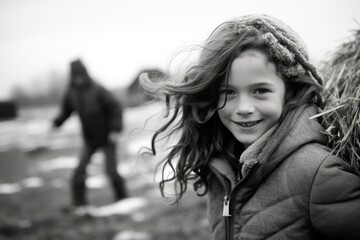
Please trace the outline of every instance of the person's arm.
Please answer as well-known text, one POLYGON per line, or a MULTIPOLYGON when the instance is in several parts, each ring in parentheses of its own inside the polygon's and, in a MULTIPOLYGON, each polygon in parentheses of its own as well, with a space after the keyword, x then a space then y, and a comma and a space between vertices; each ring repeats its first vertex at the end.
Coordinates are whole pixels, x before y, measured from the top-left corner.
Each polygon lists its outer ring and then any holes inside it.
POLYGON ((70 97, 68 93, 64 96, 64 97, 62 102, 60 112, 58 116, 53 120, 53 127, 57 128, 61 126, 67 119, 71 114, 73 111, 73 109, 70 103, 70 97))
POLYGON ((330 156, 324 160, 324 161, 319 168, 314 179, 311 190, 309 202, 309 206, 310 216, 313 226, 316 231, 327 239, 360 239, 360 176, 356 175, 350 165, 349 165, 342 160, 334 156, 330 156))

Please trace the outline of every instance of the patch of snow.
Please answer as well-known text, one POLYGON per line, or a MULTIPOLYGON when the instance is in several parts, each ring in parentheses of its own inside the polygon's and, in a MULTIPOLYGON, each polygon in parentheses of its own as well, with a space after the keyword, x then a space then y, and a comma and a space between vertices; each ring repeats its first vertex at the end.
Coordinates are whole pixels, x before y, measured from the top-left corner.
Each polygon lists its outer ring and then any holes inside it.
POLYGON ((27 178, 23 180, 22 181, 22 185, 26 188, 35 188, 44 186, 44 182, 41 178, 37 177, 29 177, 31 178, 27 178))
POLYGON ((145 232, 128 231, 124 231, 119 233, 112 239, 115 240, 148 240, 152 239, 150 234, 145 232))
POLYGON ((39 163, 37 167, 38 170, 43 171, 50 171, 60 169, 75 168, 77 165, 78 160, 77 157, 71 156, 62 156, 64 157, 60 157, 53 159, 51 159, 45 162, 39 163))
POLYGON ((145 207, 148 203, 148 201, 144 198, 137 197, 135 198, 127 198, 114 203, 96 208, 93 212, 93 216, 96 217, 104 217, 114 215, 124 215, 131 214, 140 209, 141 208, 145 207))
POLYGON ((103 175, 99 175, 97 176, 92 176, 86 179, 86 185, 87 187, 92 189, 101 188, 105 187, 107 183, 107 178, 103 175))
POLYGON ((11 194, 16 193, 20 191, 21 191, 21 187, 20 184, 16 183, 7 183, 3 184, 0 184, 0 194, 11 194))

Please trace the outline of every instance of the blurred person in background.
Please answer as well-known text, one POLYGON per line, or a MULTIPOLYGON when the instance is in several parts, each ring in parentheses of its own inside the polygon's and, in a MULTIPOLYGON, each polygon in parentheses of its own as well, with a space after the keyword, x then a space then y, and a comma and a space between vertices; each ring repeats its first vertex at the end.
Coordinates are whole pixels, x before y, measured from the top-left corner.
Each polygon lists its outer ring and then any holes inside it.
POLYGON ((106 173, 111 180, 116 201, 125 198, 127 194, 124 181, 117 170, 116 145, 119 134, 122 129, 122 109, 120 104, 111 93, 92 79, 82 61, 78 59, 70 63, 70 79, 69 86, 65 93, 61 106, 60 114, 54 119, 53 124, 54 128, 60 127, 74 111, 78 114, 82 128, 83 141, 83 145, 80 156, 79 162, 74 172, 71 183, 72 198, 73 204, 68 210, 81 211, 85 210, 89 207, 86 196, 86 187, 87 167, 94 152, 100 148, 104 151, 105 157, 105 165, 106 173))

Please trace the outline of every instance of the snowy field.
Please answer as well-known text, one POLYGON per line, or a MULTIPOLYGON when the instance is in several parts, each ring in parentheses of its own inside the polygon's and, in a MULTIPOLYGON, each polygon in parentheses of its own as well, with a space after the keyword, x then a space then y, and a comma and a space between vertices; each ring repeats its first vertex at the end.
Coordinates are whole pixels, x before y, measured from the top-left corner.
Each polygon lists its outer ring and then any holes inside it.
MULTIPOLYGON (((119 202, 112 202, 112 192, 103 170, 103 152, 97 152, 92 159, 92 163, 88 169, 89 176, 87 182, 89 200, 93 206, 85 216, 61 212, 61 209, 71 204, 68 185, 72 172, 76 165, 79 149, 81 145, 80 129, 77 117, 73 115, 61 129, 54 131, 51 127, 51 121, 58 111, 54 108, 45 108, 20 111, 19 117, 15 120, 0 122, 0 239, 108 239, 112 240, 159 239, 209 239, 209 230, 208 223, 205 217, 205 198, 199 198, 193 192, 189 192, 178 207, 168 205, 173 199, 162 199, 156 183, 159 179, 159 174, 154 174, 158 159, 149 157, 145 159, 140 157, 139 152, 142 147, 149 147, 152 134, 162 120, 161 107, 159 103, 133 108, 125 109, 124 116, 125 128, 118 141, 118 170, 125 179, 130 197, 119 202)), ((167 192, 171 194, 173 189, 169 188, 167 192)))

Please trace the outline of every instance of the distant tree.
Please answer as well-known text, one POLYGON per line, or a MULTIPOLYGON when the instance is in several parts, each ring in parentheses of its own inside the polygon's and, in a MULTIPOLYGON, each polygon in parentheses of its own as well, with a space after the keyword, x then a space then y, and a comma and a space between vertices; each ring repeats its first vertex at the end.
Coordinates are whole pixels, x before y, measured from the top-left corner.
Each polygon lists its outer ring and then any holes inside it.
POLYGON ((41 79, 33 79, 30 85, 19 85, 15 86, 12 94, 15 101, 19 107, 31 107, 51 105, 58 104, 66 87, 67 81, 66 77, 58 72, 54 71, 49 73, 49 77, 43 80, 41 79))

